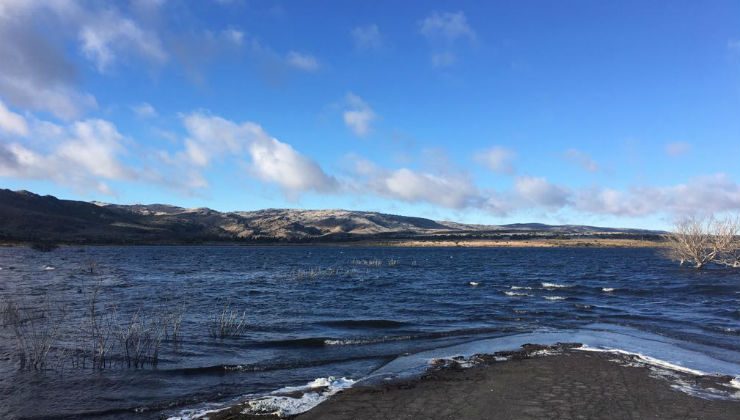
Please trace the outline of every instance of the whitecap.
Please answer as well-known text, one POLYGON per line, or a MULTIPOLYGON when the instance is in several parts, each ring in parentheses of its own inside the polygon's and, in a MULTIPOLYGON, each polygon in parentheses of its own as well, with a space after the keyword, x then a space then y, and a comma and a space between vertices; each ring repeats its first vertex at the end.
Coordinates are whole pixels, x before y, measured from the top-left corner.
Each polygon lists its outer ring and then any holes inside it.
POLYGON ((604 292, 608 293, 612 292, 616 290, 615 288, 605 287, 604 286, 601 290, 604 292))
POLYGON ((543 288, 549 289, 566 288, 571 287, 571 286, 554 283, 544 282, 541 283, 541 284, 543 288))
POLYGON ((468 284, 473 287, 476 287, 480 285, 480 283, 478 282, 472 281, 471 280, 468 284))
POLYGON ((355 382, 353 379, 329 377, 327 378, 319 378, 301 387, 286 387, 279 390, 275 391, 271 395, 249 401, 245 405, 245 407, 240 414, 259 415, 272 415, 280 417, 285 417, 294 416, 303 413, 312 409, 333 395, 340 391, 351 387, 355 382), (296 392, 304 392, 300 397, 294 397, 279 394, 294 393, 296 392))
POLYGON ((44 267, 44 270, 47 271, 55 270, 55 267, 47 265, 47 266, 44 267))
POLYGON ((567 298, 560 296, 546 296, 545 298, 546 300, 555 301, 565 300, 567 298))
POLYGON ((523 286, 511 286, 509 287, 513 290, 531 290, 532 288, 533 287, 523 286))
POLYGON ((532 296, 526 293, 516 292, 508 291, 503 292, 508 296, 517 297, 521 297, 532 296))

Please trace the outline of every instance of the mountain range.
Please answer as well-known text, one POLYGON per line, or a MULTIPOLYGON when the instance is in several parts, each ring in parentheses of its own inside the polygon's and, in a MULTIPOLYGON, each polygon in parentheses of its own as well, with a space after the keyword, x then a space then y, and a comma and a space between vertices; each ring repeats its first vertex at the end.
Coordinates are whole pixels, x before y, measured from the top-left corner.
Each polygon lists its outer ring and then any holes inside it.
POLYGON ((624 229, 574 225, 550 225, 535 223, 525 223, 502 225, 475 225, 366 211, 270 209, 251 211, 221 212, 207 208, 189 209, 165 204, 127 205, 66 200, 47 195, 43 196, 31 192, 0 189, 0 242, 118 243, 124 244, 229 242, 260 243, 348 242, 361 240, 450 239, 454 240, 546 237, 603 237, 642 238, 656 236, 662 232, 636 229, 624 229))

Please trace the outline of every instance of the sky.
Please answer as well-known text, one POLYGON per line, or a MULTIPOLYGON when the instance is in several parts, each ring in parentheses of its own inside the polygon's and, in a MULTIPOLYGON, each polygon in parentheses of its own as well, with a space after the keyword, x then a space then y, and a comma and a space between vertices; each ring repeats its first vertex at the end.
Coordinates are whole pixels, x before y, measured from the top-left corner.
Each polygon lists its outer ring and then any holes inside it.
POLYGON ((367 210, 473 223, 545 222, 663 229, 686 215, 740 212, 740 1, 648 1, 374 1, 138 0, 126 1, 0 0, 0 187, 72 199, 121 203, 165 203, 188 207, 209 207, 221 211, 286 208, 367 210))

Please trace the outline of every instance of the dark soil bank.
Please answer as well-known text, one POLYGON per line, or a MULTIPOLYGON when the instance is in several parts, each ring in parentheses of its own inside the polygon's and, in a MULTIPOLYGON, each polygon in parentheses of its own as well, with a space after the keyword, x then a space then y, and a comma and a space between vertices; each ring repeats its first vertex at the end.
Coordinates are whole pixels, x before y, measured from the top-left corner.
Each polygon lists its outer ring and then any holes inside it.
MULTIPOLYGON (((652 377, 649 369, 642 367, 627 367, 609 360, 618 357, 612 354, 569 351, 561 355, 503 362, 466 369, 446 369, 432 373, 418 381, 373 388, 356 388, 337 395, 309 412, 296 417, 301 420, 364 419, 371 420, 410 419, 659 419, 740 419, 740 402, 697 398, 671 388, 671 382, 652 377)), ((221 413, 220 419, 247 419, 234 409, 231 413, 221 413)))

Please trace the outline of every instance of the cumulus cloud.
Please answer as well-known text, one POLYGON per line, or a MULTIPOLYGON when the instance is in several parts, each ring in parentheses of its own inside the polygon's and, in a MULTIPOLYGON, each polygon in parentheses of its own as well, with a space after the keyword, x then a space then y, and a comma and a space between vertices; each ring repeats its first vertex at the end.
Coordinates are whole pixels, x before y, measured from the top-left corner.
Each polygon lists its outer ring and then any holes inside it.
POLYGON ((383 39, 377 24, 371 24, 364 26, 358 26, 352 29, 351 34, 356 49, 361 50, 376 50, 381 48, 383 44, 383 39))
POLYGON ((350 92, 346 96, 346 108, 343 114, 343 119, 346 126, 359 137, 366 136, 371 130, 371 124, 376 119, 376 115, 370 106, 360 97, 350 92))
POLYGON ((184 117, 184 123, 189 136, 185 141, 185 150, 180 155, 197 167, 207 167, 216 159, 232 156, 238 159, 245 155, 250 157, 250 173, 263 181, 277 185, 290 195, 295 195, 306 191, 329 192, 337 189, 338 184, 335 178, 326 174, 319 164, 295 150, 291 145, 282 142, 270 136, 257 124, 250 122, 238 124, 220 117, 207 115, 202 113, 195 113, 184 117))
POLYGON ((570 149, 565 152, 565 158, 589 172, 596 172, 599 170, 599 166, 595 160, 591 156, 586 153, 576 149, 570 149))
POLYGON ((77 72, 72 62, 68 60, 65 42, 71 41, 77 44, 79 52, 93 63, 100 72, 107 71, 122 57, 137 56, 158 64, 166 61, 167 55, 156 32, 143 28, 135 21, 122 15, 115 7, 84 7, 80 2, 27 0, 0 3, 0 62, 4 63, 0 77, 0 94, 11 105, 35 111, 48 111, 60 118, 70 120, 77 118, 86 111, 98 107, 94 96, 77 89, 77 72), (53 35, 47 30, 49 26, 54 28, 53 35))
POLYGON ((500 146, 496 146, 489 149, 481 151, 474 155, 474 159, 480 164, 497 173, 506 174, 511 174, 515 172, 513 161, 516 157, 516 153, 509 149, 500 146))
POLYGON ((665 152, 668 156, 675 157, 681 156, 686 154, 691 150, 691 146, 689 143, 681 141, 669 143, 665 145, 665 152))
POLYGON ((286 56, 286 61, 288 65, 299 70, 310 72, 318 70, 320 66, 319 61, 313 56, 309 54, 300 53, 295 51, 290 51, 286 56))
POLYGON ((126 151, 123 145, 124 138, 112 123, 98 118, 76 122, 67 126, 45 127, 43 123, 32 134, 40 136, 51 135, 55 137, 45 140, 53 145, 49 150, 16 142, 0 143, 0 176, 22 179, 46 179, 81 190, 93 189, 108 194, 112 192, 106 181, 113 180, 129 180, 137 178, 135 172, 126 166, 121 160, 126 151))
POLYGON ((63 2, 20 1, 18 2, 1 2, 0 7, 0 60, 3 64, 0 73, 0 95, 10 104, 17 107, 33 110, 48 111, 61 118, 70 119, 78 116, 88 109, 97 107, 93 95, 78 91, 75 87, 77 76, 74 66, 67 59, 57 39, 51 39, 43 33, 43 26, 55 26, 57 35, 64 36, 66 23, 79 13, 75 3, 63 2))
POLYGON ((576 208, 585 212, 634 217, 638 217, 659 213, 663 213, 676 215, 705 214, 727 211, 735 211, 740 210, 740 185, 725 174, 720 173, 712 175, 693 178, 685 183, 669 186, 657 187, 653 186, 633 187, 626 191, 596 188, 583 191, 579 194, 576 200, 576 208))
POLYGON ((349 158, 354 163, 355 187, 356 192, 368 193, 369 192, 393 199, 414 203, 428 203, 452 209, 461 209, 477 205, 482 200, 473 182, 463 174, 437 174, 424 171, 413 170, 409 168, 387 169, 378 166, 372 162, 365 159, 353 156, 349 158))
POLYGON ((569 203, 570 192, 564 188, 549 182, 544 178, 540 177, 523 176, 516 178, 514 187, 517 196, 529 203, 538 206, 550 208, 558 208, 563 207, 569 203))
POLYGON ((28 135, 29 129, 25 118, 21 115, 13 112, 6 107, 4 103, 0 99, 0 132, 4 131, 5 132, 14 135, 24 136, 28 135))

